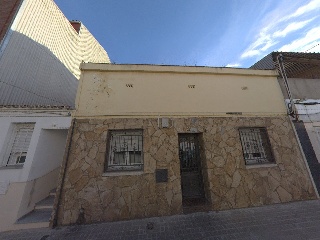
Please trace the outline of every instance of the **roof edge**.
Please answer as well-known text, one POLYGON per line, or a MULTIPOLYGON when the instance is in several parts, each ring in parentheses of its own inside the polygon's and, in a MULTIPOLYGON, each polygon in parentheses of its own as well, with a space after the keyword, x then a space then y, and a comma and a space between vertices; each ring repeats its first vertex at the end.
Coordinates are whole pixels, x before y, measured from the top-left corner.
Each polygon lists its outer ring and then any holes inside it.
POLYGON ((22 110, 20 109, 27 110, 34 109, 39 110, 43 109, 44 110, 73 110, 73 108, 69 106, 65 106, 51 105, 0 105, 1 112, 3 110, 9 109, 7 110, 22 110))
POLYGON ((165 65, 159 65, 137 64, 122 64, 88 63, 81 63, 80 69, 84 71, 97 71, 120 72, 146 72, 169 73, 180 73, 209 74, 232 75, 256 75, 261 76, 274 77, 278 76, 277 71, 273 70, 260 70, 244 68, 239 68, 217 67, 195 66, 187 66, 165 65))

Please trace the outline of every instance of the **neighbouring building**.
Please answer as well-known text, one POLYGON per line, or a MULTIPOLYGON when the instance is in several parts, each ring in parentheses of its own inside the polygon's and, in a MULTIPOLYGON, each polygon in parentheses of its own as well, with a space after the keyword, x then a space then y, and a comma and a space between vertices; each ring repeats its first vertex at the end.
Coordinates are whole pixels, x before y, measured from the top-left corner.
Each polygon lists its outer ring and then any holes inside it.
POLYGON ((318 195, 320 192, 320 53, 283 52, 272 52, 251 67, 253 69, 277 69, 279 73, 279 83, 285 98, 286 104, 290 104, 290 100, 281 73, 277 57, 281 54, 283 59, 283 64, 286 75, 289 88, 295 109, 297 113, 298 119, 293 121, 301 144, 308 163, 309 168, 315 185, 317 189, 318 195))
POLYGON ((67 143, 67 150, 62 166, 54 207, 53 225, 65 225, 77 223, 87 223, 179 214, 186 212, 204 210, 221 210, 256 206, 317 198, 316 194, 307 170, 293 127, 287 114, 280 87, 277 80, 277 72, 273 70, 263 70, 198 67, 140 65, 122 65, 85 63, 80 66, 82 71, 76 100, 76 109, 72 116, 73 120, 67 143))
POLYGON ((99 62, 109 63, 110 61, 106 52, 81 22, 77 21, 68 21, 52 0, 18 0, 14 1, 0 0, 0 162, 0 231, 36 227, 49 226, 49 220, 52 210, 54 196, 49 197, 49 192, 56 188, 60 165, 63 158, 68 130, 71 122, 71 112, 74 107, 80 72, 79 66, 82 61, 99 62))

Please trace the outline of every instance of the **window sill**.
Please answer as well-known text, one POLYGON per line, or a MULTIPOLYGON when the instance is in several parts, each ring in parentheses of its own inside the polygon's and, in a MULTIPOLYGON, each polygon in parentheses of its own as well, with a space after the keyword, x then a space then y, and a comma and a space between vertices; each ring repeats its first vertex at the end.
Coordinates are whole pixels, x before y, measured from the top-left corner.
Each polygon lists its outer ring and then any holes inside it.
POLYGON ((23 165, 13 165, 9 166, 2 166, 1 165, 0 170, 9 169, 22 169, 23 167, 23 165))
POLYGON ((262 164, 250 165, 246 165, 246 169, 250 169, 263 168, 268 168, 275 167, 279 166, 275 163, 271 163, 269 164, 262 164))
POLYGON ((101 175, 104 177, 115 176, 127 176, 138 175, 142 175, 144 172, 141 170, 137 171, 117 171, 109 172, 105 172, 101 175))

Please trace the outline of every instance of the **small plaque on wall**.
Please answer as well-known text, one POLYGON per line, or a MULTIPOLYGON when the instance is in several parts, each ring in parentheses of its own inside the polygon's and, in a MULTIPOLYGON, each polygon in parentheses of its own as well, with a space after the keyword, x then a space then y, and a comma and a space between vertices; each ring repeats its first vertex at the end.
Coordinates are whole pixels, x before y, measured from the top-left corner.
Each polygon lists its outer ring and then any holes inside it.
POLYGON ((156 183, 168 182, 168 169, 156 169, 156 183))

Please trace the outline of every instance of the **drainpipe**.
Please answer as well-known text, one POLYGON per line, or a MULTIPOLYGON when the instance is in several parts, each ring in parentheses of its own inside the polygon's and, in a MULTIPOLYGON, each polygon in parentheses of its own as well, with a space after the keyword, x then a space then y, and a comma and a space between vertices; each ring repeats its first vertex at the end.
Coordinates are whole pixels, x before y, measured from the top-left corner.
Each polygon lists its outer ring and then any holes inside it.
POLYGON ((277 59, 279 67, 280 72, 282 77, 284 81, 284 83, 289 99, 290 103, 288 104, 287 105, 288 113, 292 118, 293 116, 294 120, 298 121, 298 115, 296 109, 289 86, 287 79, 287 77, 284 65, 283 64, 283 55, 281 54, 280 53, 277 57, 277 59))
POLYGON ((50 227, 55 228, 57 225, 58 218, 58 214, 60 206, 62 192, 64 185, 66 173, 66 169, 68 165, 69 155, 71 147, 73 134, 75 125, 76 119, 73 119, 72 122, 71 126, 71 130, 69 133, 68 139, 67 146, 64 159, 65 159, 64 164, 64 166, 62 162, 60 177, 62 175, 61 181, 60 188, 57 189, 57 195, 55 201, 55 203, 53 209, 52 217, 50 223, 50 227))

